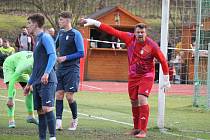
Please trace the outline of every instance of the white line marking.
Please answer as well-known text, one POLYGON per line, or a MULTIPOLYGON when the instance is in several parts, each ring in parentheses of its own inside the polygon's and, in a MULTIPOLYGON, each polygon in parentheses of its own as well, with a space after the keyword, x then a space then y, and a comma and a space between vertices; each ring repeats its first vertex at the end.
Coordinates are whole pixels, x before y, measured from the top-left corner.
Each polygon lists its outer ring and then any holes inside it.
POLYGON ((82 84, 82 86, 86 86, 87 87, 96 89, 101 90, 103 89, 98 87, 93 86, 85 85, 87 84, 82 84))
MULTIPOLYGON (((77 114, 84 116, 97 119, 107 121, 114 122, 119 124, 130 125, 128 126, 133 126, 133 124, 119 121, 106 118, 100 117, 95 116, 82 113, 77 112, 79 113, 77 114)), ((190 136, 186 136, 174 133, 168 132, 164 130, 162 132, 160 129, 160 132, 166 134, 175 136, 189 138, 199 140, 205 140, 207 139, 203 139, 190 136)), ((21 102, 25 102, 24 100, 18 99, 14 99, 17 101, 21 102)), ((6 96, 1 96, 0 94, 0 97, 8 99, 7 98, 6 96)), ((67 110, 64 109, 65 112, 69 112, 71 111, 67 110)), ((186 131, 188 130, 181 131, 183 130, 179 130, 182 132, 186 131)), ((195 132, 202 132, 200 131, 192 131, 195 132)), ((206 133, 210 133, 210 132, 204 132, 206 133)))

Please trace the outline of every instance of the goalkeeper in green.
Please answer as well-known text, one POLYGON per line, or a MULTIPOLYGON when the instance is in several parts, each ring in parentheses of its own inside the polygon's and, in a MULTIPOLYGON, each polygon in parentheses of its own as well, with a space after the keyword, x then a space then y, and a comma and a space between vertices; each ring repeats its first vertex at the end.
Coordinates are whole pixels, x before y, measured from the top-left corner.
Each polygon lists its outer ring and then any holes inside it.
MULTIPOLYGON (((14 111, 15 113, 15 98, 16 92, 15 87, 15 83, 19 82, 23 89, 25 87, 29 79, 29 75, 30 75, 32 71, 33 61, 33 52, 29 51, 22 51, 17 53, 16 53, 6 58, 3 64, 4 83, 6 83, 8 91, 8 100, 7 104, 8 108, 9 124, 8 128, 15 128, 14 111)), ((28 116, 26 120, 29 123, 39 124, 38 123, 34 116, 33 100, 33 96, 31 92, 29 95, 25 96, 25 104, 27 109, 28 115, 28 116)))

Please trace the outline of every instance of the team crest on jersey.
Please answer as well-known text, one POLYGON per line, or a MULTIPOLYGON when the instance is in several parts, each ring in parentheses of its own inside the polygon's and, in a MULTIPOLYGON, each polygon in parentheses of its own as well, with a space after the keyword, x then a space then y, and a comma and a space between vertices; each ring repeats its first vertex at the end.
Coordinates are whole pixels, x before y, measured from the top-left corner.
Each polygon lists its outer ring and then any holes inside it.
POLYGON ((69 38, 68 34, 66 37, 66 40, 70 39, 69 38))
POLYGON ((144 50, 140 50, 140 51, 141 56, 144 52, 144 50))

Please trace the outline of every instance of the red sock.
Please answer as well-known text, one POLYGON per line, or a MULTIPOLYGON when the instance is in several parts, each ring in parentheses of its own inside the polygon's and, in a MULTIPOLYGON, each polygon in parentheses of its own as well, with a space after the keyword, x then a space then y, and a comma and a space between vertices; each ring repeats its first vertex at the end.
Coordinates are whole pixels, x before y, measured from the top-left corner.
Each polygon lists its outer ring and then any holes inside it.
POLYGON ((132 107, 133 121, 134 125, 134 129, 138 129, 138 125, 139 115, 139 111, 138 107, 132 107))
POLYGON ((149 115, 149 105, 147 104, 148 105, 143 105, 138 107, 139 109, 139 120, 138 127, 139 129, 145 131, 143 132, 147 132, 147 127, 149 115))

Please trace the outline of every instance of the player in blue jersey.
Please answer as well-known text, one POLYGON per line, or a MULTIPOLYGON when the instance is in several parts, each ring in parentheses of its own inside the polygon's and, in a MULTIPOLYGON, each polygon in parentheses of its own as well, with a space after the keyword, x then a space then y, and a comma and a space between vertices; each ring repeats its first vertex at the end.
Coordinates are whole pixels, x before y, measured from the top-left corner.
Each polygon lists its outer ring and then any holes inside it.
POLYGON ((54 106, 54 100, 57 82, 57 80, 55 72, 53 68, 55 64, 57 57, 56 58, 55 45, 53 39, 49 34, 43 32, 43 27, 45 20, 44 16, 40 14, 34 14, 30 16, 29 16, 27 20, 28 20, 27 28, 28 28, 29 33, 34 34, 36 38, 33 56, 34 57, 34 61, 32 73, 30 78, 24 90, 24 94, 28 94, 30 90, 30 86, 33 85, 34 107, 35 110, 37 110, 39 121, 39 139, 42 140, 46 140, 46 136, 47 126, 49 131, 50 136, 50 140, 56 140, 56 139, 55 117, 53 112, 54 106))
POLYGON ((56 92, 56 129, 61 131, 62 127, 62 121, 63 103, 64 93, 65 93, 67 101, 68 101, 70 109, 72 113, 72 120, 68 129, 69 130, 76 130, 78 122, 77 113, 77 104, 74 98, 74 93, 77 92, 79 84, 80 76, 80 58, 84 57, 84 45, 82 36, 80 32, 72 27, 71 24, 71 20, 72 18, 71 13, 67 12, 63 12, 59 14, 59 22, 58 20, 59 25, 62 30, 58 33, 58 35, 56 39, 56 44, 58 45, 59 49, 59 55, 60 55, 57 59, 58 63, 58 67, 56 71, 57 78, 58 80, 58 84, 56 92))

